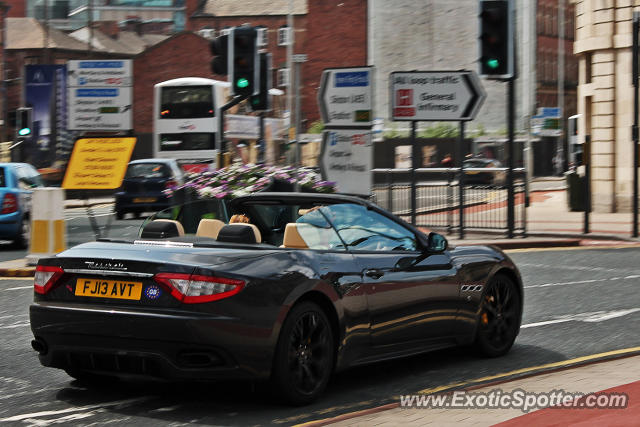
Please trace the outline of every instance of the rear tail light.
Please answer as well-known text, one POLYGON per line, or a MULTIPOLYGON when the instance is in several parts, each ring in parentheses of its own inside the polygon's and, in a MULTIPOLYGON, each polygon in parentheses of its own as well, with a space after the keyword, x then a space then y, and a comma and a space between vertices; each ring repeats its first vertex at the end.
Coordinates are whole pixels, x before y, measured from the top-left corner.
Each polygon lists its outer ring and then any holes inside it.
POLYGON ((241 280, 210 276, 173 273, 159 273, 154 276, 155 281, 168 287, 173 297, 184 303, 200 303, 209 302, 226 298, 236 294, 241 291, 245 284, 245 282, 241 280))
POLYGON ((16 195, 11 193, 8 193, 4 195, 4 197, 2 203, 1 213, 4 214, 12 213, 17 211, 18 207, 18 203, 16 195))
POLYGON ((63 268, 52 266, 44 266, 38 265, 35 272, 34 279, 34 292, 41 294, 46 294, 54 285, 57 282, 64 272, 63 268))
POLYGON ((165 184, 165 188, 168 190, 177 187, 178 184, 177 181, 173 180, 167 180, 165 184))

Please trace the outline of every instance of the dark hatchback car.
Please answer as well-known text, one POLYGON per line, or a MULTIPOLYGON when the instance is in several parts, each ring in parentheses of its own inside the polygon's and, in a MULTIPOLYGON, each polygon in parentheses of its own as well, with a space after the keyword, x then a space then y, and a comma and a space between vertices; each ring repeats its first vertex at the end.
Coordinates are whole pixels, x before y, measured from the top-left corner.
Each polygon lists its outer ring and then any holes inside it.
POLYGON ((174 204, 172 197, 164 193, 164 190, 183 184, 184 180, 184 174, 175 159, 153 159, 137 160, 130 162, 122 184, 122 189, 115 196, 115 213, 117 219, 123 219, 126 213, 132 213, 137 217, 144 212, 164 210, 174 204))

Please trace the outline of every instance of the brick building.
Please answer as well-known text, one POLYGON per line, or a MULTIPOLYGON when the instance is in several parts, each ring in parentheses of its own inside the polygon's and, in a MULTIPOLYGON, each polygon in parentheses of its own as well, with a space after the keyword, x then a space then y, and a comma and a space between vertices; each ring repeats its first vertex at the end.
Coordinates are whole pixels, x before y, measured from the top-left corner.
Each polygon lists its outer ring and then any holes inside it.
MULTIPOLYGON (((307 54, 308 61, 301 66, 301 120, 303 130, 319 118, 317 95, 322 70, 326 68, 367 65, 367 0, 350 0, 323 2, 318 2, 303 0, 294 0, 292 13, 293 17, 294 37, 293 54, 307 54)), ((189 27, 192 31, 212 30, 209 37, 218 36, 227 28, 247 24, 265 29, 266 43, 261 47, 272 53, 273 77, 274 86, 286 90, 287 60, 287 44, 285 36, 289 6, 288 0, 254 0, 242 2, 231 0, 208 0, 201 8, 188 15, 189 27)), ((225 80, 223 76, 214 77, 225 80)))
POLYGON ((191 32, 181 32, 147 49, 133 58, 133 78, 135 83, 133 91, 133 125, 138 141, 136 145, 136 157, 151 157, 153 152, 152 145, 153 119, 153 88, 156 83, 167 80, 182 77, 198 77, 211 78, 211 72, 208 58, 209 54, 209 40, 191 32))
POLYGON ((640 0, 615 1, 570 0, 575 5, 576 17, 576 33, 574 51, 579 58, 578 110, 584 120, 579 120, 579 137, 582 141, 587 134, 591 137, 592 195, 593 209, 597 212, 627 212, 631 210, 633 189, 633 144, 631 138, 631 126, 633 122, 632 51, 632 12, 640 10, 640 0))

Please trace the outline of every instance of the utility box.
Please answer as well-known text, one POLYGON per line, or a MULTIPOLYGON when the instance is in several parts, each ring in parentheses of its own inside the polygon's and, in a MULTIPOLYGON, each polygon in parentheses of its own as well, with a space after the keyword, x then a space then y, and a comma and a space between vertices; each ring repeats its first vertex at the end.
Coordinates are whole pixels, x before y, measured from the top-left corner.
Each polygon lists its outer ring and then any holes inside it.
POLYGON ((585 177, 580 175, 574 170, 565 173, 567 188, 567 200, 569 211, 576 211, 580 212, 584 211, 585 203, 585 177))

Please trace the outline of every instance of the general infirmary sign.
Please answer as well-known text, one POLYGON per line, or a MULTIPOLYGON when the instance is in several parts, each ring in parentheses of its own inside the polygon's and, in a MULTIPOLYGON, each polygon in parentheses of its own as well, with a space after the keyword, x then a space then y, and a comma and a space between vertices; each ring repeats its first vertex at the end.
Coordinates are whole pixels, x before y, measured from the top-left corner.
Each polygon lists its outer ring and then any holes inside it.
POLYGON ((486 95, 475 73, 470 71, 447 71, 443 72, 395 72, 390 74, 391 90, 391 117, 397 121, 467 121, 473 119, 484 100, 486 95))

